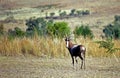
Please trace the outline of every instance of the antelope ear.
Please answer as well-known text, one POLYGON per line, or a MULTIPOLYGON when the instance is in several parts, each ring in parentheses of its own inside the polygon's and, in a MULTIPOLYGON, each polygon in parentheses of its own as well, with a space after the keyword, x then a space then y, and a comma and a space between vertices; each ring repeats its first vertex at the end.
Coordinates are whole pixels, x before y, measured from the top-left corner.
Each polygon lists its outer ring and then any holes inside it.
POLYGON ((66 42, 68 38, 66 34, 64 37, 66 42))
POLYGON ((71 40, 71 37, 69 35, 68 40, 71 40))
POLYGON ((66 36, 65 40, 66 42, 68 38, 66 36))

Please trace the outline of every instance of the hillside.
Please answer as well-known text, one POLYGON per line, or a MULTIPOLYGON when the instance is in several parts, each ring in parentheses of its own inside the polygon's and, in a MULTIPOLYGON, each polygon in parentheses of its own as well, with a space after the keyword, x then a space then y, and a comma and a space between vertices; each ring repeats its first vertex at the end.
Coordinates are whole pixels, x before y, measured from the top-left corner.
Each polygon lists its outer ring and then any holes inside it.
POLYGON ((10 23, 4 24, 4 25, 6 29, 7 30, 16 26, 16 25, 21 27, 21 28, 25 30, 25 22, 24 20, 29 19, 31 17, 44 17, 46 12, 51 13, 51 12, 55 12, 57 14, 59 10, 71 11, 69 10, 73 9, 86 9, 90 10, 91 14, 89 15, 78 18, 67 19, 59 20, 55 20, 58 21, 65 21, 69 23, 70 27, 74 28, 76 26, 82 24, 89 24, 94 32, 98 35, 102 34, 102 32, 103 26, 107 25, 107 24, 112 22, 114 20, 114 16, 116 15, 120 15, 120 0, 63 0, 65 1, 57 0, 24 0, 0 0, 0 20, 3 20, 11 16, 15 16, 13 17, 17 20, 23 20, 23 21, 19 23, 10 23))

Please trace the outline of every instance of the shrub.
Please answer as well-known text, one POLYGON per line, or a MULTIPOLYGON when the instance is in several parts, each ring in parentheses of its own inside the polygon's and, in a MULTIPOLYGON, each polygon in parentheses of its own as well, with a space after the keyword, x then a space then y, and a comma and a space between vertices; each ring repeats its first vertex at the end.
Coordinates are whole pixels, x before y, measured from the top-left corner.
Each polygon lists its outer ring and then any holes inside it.
POLYGON ((64 22, 57 22, 49 24, 47 28, 48 34, 53 36, 56 37, 63 37, 68 34, 70 34, 70 28, 68 27, 68 23, 64 22))
POLYGON ((120 16, 119 15, 115 15, 114 19, 115 17, 115 22, 118 21, 120 21, 120 16))
POLYGON ((26 24, 28 27, 26 30, 27 35, 30 36, 34 35, 36 32, 38 35, 42 35, 43 36, 44 35, 45 37, 46 33, 46 29, 47 21, 43 18, 30 18, 30 19, 26 21, 26 24))
POLYGON ((61 18, 61 19, 65 17, 66 15, 67 17, 67 14, 65 10, 64 12, 62 12, 59 14, 61 18))
POLYGON ((53 36, 54 36, 53 31, 54 33, 54 25, 53 20, 49 20, 47 24, 47 31, 48 35, 53 36))
POLYGON ((2 23, 0 23, 0 35, 3 35, 4 31, 4 27, 2 23))
POLYGON ((82 11, 82 15, 89 15, 90 13, 90 11, 88 10, 84 10, 86 11, 82 11))
POLYGON ((92 32, 89 27, 90 26, 84 25, 86 26, 82 25, 78 27, 79 26, 77 26, 74 31, 74 32, 76 36, 83 36, 84 38, 89 37, 89 38, 93 38, 94 36, 92 32))
POLYGON ((51 19, 55 14, 54 12, 51 12, 50 15, 51 19))
POLYGON ((9 23, 9 22, 16 23, 17 22, 15 18, 13 17, 15 16, 11 16, 7 17, 4 21, 4 22, 9 23))
POLYGON ((106 52, 111 53, 112 53, 116 52, 120 50, 120 48, 115 48, 115 45, 113 41, 111 40, 113 39, 107 39, 104 41, 97 41, 96 43, 100 44, 99 47, 99 48, 103 48, 106 49, 106 52))
POLYGON ((21 28, 15 27, 14 29, 16 33, 17 38, 18 37, 22 37, 25 36, 25 32, 20 29, 21 28))
POLYGON ((19 27, 15 27, 14 30, 10 29, 9 28, 8 33, 9 39, 14 39, 16 37, 24 37, 25 36, 25 32, 20 29, 19 27))
POLYGON ((76 12, 78 16, 82 16, 82 11, 81 10, 77 10, 76 12))
POLYGON ((72 9, 70 13, 71 16, 75 15, 76 9, 72 9))
POLYGON ((104 33, 107 38, 111 38, 120 39, 120 16, 115 16, 115 20, 114 20, 113 24, 110 24, 106 26, 103 30, 104 33))

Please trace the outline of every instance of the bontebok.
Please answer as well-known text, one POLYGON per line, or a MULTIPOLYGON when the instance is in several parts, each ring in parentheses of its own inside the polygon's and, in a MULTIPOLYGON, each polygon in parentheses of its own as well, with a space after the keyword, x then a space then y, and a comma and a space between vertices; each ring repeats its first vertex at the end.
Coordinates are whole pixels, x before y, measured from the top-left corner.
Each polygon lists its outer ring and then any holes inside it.
POLYGON ((67 38, 65 40, 66 42, 66 46, 68 49, 70 53, 72 60, 73 68, 74 66, 74 57, 76 61, 77 64, 77 60, 76 57, 78 57, 82 60, 81 65, 81 70, 83 66, 84 63, 84 70, 85 68, 85 56, 86 48, 82 45, 73 44, 70 39, 71 38, 67 38))

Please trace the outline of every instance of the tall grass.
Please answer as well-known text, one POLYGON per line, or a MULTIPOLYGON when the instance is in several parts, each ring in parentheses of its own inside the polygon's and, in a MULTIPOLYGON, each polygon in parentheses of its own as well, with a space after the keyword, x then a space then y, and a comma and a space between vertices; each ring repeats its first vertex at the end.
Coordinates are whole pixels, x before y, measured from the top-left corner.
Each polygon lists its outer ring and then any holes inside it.
MULTIPOLYGON (((68 57, 69 55, 69 53, 67 49, 66 50, 66 45, 64 39, 53 39, 49 37, 46 38, 42 37, 37 37, 39 36, 32 38, 27 38, 25 37, 21 39, 19 38, 15 38, 14 40, 10 40, 6 37, 1 37, 0 40, 0 55, 9 56, 13 56, 26 55, 30 55, 44 57, 68 57)), ((87 50, 86 54, 88 55, 86 56, 99 57, 107 57, 111 55, 107 53, 106 54, 105 49, 99 48, 99 45, 94 42, 94 40, 79 38, 77 38, 75 42, 74 40, 73 43, 80 44, 82 44, 86 46, 87 50)), ((120 40, 115 40, 114 43, 115 43, 115 47, 119 47, 120 40)), ((116 52, 115 55, 118 57, 120 57, 120 52, 116 52)))
POLYGON ((68 54, 66 50, 64 40, 62 40, 55 39, 49 38, 37 37, 30 39, 32 38, 27 38, 25 37, 21 39, 19 38, 15 38, 14 40, 10 40, 6 37, 4 37, 0 39, 0 54, 2 55, 9 56, 24 55, 30 54, 36 56, 40 56, 44 57, 42 56, 53 57, 58 57, 67 56, 68 54))

